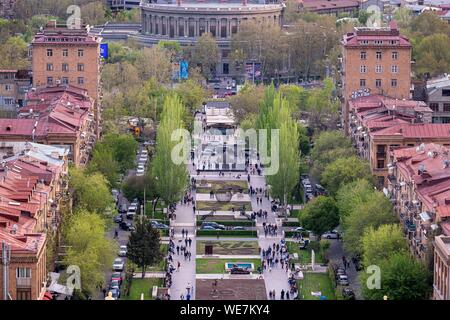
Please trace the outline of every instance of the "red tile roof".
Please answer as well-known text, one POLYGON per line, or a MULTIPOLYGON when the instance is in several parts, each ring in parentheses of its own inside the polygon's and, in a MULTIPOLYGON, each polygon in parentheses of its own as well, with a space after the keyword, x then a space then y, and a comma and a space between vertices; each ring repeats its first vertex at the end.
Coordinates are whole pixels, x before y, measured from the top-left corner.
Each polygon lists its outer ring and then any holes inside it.
POLYGON ((376 136, 396 136, 394 135, 402 136, 406 138, 415 138, 419 139, 424 138, 450 138, 450 124, 425 123, 416 123, 414 124, 400 124, 371 133, 371 135, 376 136))

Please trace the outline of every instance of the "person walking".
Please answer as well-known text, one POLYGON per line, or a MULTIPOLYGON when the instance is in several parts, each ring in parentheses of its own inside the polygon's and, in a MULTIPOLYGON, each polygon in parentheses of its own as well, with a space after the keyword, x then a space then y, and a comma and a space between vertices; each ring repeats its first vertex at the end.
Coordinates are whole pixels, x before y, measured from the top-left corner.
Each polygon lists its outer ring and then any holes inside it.
POLYGON ((179 260, 177 263, 177 271, 179 271, 181 266, 181 264, 179 260))
POLYGON ((282 289, 280 294, 281 296, 281 300, 284 300, 285 293, 284 289, 282 289))

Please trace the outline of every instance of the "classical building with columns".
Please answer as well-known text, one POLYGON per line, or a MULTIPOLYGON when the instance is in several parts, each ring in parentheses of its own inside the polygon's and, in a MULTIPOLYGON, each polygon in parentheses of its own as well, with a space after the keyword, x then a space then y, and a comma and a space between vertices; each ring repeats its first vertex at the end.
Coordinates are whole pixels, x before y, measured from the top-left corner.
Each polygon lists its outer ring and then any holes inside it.
POLYGON ((232 35, 238 32, 240 24, 244 21, 250 19, 281 25, 282 13, 284 5, 275 1, 259 0, 180 0, 176 1, 166 0, 158 0, 154 3, 150 0, 141 1, 142 28, 138 40, 141 44, 148 45, 156 44, 162 40, 172 40, 177 41, 183 46, 194 44, 199 36, 207 32, 211 33, 216 39, 220 49, 221 55, 220 63, 217 67, 217 74, 221 76, 233 76, 233 71, 228 59, 232 35))

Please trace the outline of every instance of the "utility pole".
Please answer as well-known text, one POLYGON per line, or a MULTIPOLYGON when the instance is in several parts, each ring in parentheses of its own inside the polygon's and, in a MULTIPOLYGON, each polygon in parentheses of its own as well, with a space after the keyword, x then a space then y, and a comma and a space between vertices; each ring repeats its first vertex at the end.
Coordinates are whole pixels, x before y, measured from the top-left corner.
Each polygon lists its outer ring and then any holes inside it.
POLYGON ((2 255, 3 275, 3 300, 8 300, 9 292, 9 267, 11 255, 11 250, 10 246, 7 245, 5 241, 3 241, 2 244, 2 255))

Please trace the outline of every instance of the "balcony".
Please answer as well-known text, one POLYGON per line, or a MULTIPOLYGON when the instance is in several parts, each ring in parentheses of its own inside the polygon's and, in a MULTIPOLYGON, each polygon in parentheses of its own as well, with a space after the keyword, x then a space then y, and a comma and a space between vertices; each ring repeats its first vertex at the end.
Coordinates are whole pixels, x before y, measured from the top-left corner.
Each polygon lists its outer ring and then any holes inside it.
POLYGON ((27 278, 19 277, 21 278, 16 278, 16 287, 19 288, 31 288, 31 278, 27 278))

